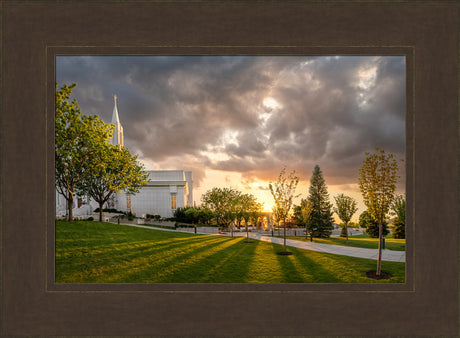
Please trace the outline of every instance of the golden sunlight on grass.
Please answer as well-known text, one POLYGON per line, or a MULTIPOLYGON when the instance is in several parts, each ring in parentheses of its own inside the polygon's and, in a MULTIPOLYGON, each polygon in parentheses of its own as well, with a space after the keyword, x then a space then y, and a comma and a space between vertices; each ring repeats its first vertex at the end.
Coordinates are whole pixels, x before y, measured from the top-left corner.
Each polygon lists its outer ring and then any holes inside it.
MULTIPOLYGON (((376 282, 367 278, 365 273, 375 267, 375 261, 310 251, 290 247, 291 256, 281 256, 276 253, 283 250, 281 245, 252 240, 248 244, 245 237, 230 237, 170 232, 137 228, 116 224, 93 222, 56 222, 56 283, 331 283, 376 282)), ((404 282, 405 263, 384 262, 384 269, 392 274, 393 278, 379 282, 404 282)))

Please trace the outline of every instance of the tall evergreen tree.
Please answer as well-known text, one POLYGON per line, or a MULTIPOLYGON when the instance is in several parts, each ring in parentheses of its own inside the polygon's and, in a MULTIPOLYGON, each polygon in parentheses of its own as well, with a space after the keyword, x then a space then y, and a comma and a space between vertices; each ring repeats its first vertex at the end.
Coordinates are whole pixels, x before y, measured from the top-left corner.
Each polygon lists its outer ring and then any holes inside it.
POLYGON ((329 200, 329 196, 326 185, 319 166, 316 164, 310 182, 308 201, 310 201, 312 205, 312 210, 307 225, 309 231, 313 237, 330 237, 333 227, 333 216, 332 205, 329 200))

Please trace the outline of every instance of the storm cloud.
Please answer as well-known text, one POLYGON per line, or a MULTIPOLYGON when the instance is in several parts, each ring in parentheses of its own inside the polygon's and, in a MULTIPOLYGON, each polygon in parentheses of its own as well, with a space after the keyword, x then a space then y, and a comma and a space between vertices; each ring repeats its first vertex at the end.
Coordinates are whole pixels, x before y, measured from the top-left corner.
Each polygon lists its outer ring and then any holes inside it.
POLYGON ((207 169, 241 173, 243 186, 254 179, 275 181, 282 167, 294 169, 305 179, 309 178, 315 164, 321 165, 327 184, 339 185, 347 189, 357 183, 358 171, 366 152, 378 147, 404 158, 405 148, 405 58, 401 56, 329 56, 325 57, 293 56, 58 56, 56 62, 56 80, 59 85, 77 83, 73 93, 84 114, 97 114, 107 122, 111 121, 113 106, 113 94, 117 95, 118 109, 125 136, 125 145, 152 169, 193 169, 196 185, 205 184, 207 169))

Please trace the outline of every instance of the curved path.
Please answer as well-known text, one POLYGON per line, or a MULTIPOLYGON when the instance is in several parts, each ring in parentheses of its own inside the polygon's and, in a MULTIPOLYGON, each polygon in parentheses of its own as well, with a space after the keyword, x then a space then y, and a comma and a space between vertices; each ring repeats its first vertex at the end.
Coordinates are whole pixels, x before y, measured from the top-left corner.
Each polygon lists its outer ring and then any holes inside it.
MULTIPOLYGON (((298 240, 286 239, 286 245, 292 247, 321 252, 368 259, 377 260, 378 254, 378 249, 373 249, 361 248, 338 245, 325 244, 298 240)), ((382 261, 405 262, 406 254, 405 256, 405 251, 397 251, 385 249, 382 252, 382 261)), ((250 233, 248 237, 267 242, 284 245, 284 239, 282 238, 268 236, 256 233, 250 233)), ((193 231, 183 231, 170 229, 159 228, 148 226, 128 224, 123 223, 123 225, 127 225, 137 227, 165 231, 182 232, 193 233, 193 231)), ((227 237, 231 235, 227 234, 211 234, 198 231, 197 234, 214 235, 225 236, 227 237)), ((246 233, 238 232, 234 232, 234 236, 237 237, 246 236, 246 233)))

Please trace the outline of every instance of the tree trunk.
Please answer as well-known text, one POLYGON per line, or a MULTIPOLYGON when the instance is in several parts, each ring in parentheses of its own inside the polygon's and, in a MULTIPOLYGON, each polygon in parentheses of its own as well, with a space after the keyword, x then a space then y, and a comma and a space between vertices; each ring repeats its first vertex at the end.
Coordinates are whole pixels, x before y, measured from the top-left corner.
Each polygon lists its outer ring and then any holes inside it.
POLYGON ((283 219, 284 231, 284 251, 286 254, 286 226, 285 219, 283 219))
POLYGON ((376 275, 379 276, 380 276, 381 272, 381 266, 382 254, 383 238, 382 234, 383 234, 382 220, 380 218, 379 223, 379 239, 378 254, 378 258, 376 275))
POLYGON ((68 209, 68 220, 69 222, 73 222, 73 194, 71 194, 69 199, 67 199, 68 209))
POLYGON ((247 243, 249 243, 249 239, 248 224, 246 220, 245 225, 246 225, 247 239, 247 243))
POLYGON ((346 244, 348 244, 348 234, 347 223, 349 222, 345 222, 346 237, 346 244))
POLYGON ((103 216, 103 202, 99 202, 99 221, 102 222, 103 216))

